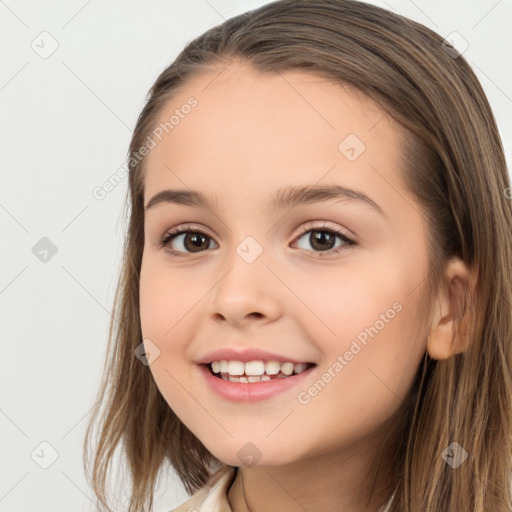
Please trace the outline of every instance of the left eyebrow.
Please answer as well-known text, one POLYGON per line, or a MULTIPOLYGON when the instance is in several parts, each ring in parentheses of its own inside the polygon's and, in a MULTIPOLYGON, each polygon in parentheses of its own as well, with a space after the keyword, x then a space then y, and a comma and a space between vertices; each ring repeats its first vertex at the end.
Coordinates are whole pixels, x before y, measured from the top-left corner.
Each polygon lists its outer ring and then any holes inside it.
MULTIPOLYGON (((315 203, 328 201, 334 199, 340 199, 350 201, 358 201, 369 206, 383 216, 387 218, 386 214, 380 206, 368 196, 359 191, 338 185, 318 185, 314 186, 307 186, 291 187, 280 189, 272 199, 268 206, 274 210, 288 208, 292 208, 298 205, 315 203)), ((202 208, 214 211, 215 207, 214 201, 199 191, 187 190, 174 190, 168 189, 158 193, 151 198, 145 207, 146 210, 160 203, 170 203, 202 208)))
POLYGON ((336 185, 326 185, 308 186, 290 187, 279 190, 270 205, 274 209, 278 209, 291 208, 301 204, 310 204, 337 199, 349 201, 357 201, 369 206, 385 217, 388 217, 383 210, 378 204, 365 194, 359 191, 335 184, 336 185))

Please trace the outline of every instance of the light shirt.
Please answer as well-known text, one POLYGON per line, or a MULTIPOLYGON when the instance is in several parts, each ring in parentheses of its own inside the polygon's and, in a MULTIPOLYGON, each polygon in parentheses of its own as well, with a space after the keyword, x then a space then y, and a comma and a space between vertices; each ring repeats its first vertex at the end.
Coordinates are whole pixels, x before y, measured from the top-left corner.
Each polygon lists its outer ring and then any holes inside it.
MULTIPOLYGON (((204 487, 199 490, 183 503, 168 512, 233 512, 228 501, 228 492, 235 478, 236 474, 235 467, 227 466, 220 469, 212 475, 204 487)), ((387 503, 382 506, 378 512, 388 512, 390 506, 394 495, 394 493, 387 503)))

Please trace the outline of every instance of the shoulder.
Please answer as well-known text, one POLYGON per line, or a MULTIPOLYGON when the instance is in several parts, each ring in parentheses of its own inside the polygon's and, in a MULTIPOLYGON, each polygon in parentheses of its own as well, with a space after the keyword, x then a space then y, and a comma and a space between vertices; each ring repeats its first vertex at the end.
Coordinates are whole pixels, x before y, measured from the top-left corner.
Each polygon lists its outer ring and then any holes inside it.
POLYGON ((227 498, 227 494, 236 474, 236 468, 231 466, 223 466, 213 474, 204 486, 183 503, 168 512, 232 512, 227 498))

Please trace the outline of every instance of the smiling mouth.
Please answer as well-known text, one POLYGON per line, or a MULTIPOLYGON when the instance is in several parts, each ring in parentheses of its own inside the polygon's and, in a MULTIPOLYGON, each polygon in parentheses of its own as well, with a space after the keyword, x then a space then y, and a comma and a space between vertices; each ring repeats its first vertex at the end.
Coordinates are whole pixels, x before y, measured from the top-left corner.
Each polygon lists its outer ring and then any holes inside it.
POLYGON ((295 376, 308 370, 317 365, 314 363, 302 363, 291 366, 282 365, 276 374, 276 367, 268 373, 265 370, 263 373, 257 372, 260 374, 250 374, 244 373, 237 375, 233 375, 227 372, 222 372, 220 371, 214 372, 211 362, 208 364, 202 364, 209 370, 210 374, 217 378, 227 381, 245 383, 258 382, 262 382, 279 379, 283 379, 295 376))

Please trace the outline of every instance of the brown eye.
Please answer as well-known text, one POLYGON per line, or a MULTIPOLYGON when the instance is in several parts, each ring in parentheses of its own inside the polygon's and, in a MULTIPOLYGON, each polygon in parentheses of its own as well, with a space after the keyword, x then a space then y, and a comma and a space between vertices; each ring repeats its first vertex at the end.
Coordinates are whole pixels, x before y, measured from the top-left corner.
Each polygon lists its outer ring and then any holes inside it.
POLYGON ((305 239, 306 243, 303 243, 297 242, 299 248, 316 252, 325 253, 337 253, 356 245, 356 243, 345 235, 335 229, 320 226, 315 228, 305 229, 297 240, 305 239), (336 239, 340 239, 343 243, 336 245, 336 239), (309 244, 312 249, 306 246, 309 244))
POLYGON ((336 242, 336 236, 326 231, 312 230, 310 233, 308 241, 314 249, 323 250, 329 250, 333 248, 336 242))
POLYGON ((188 229, 182 230, 183 229, 178 229, 165 235, 159 244, 165 247, 169 247, 171 254, 183 254, 201 252, 205 249, 209 249, 210 241, 214 241, 209 236, 201 232, 188 229))

